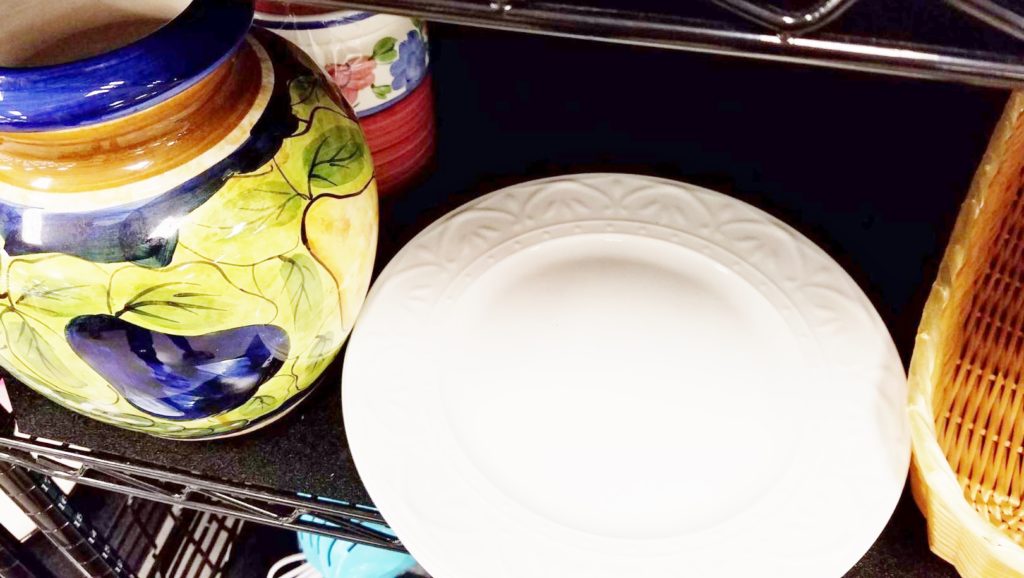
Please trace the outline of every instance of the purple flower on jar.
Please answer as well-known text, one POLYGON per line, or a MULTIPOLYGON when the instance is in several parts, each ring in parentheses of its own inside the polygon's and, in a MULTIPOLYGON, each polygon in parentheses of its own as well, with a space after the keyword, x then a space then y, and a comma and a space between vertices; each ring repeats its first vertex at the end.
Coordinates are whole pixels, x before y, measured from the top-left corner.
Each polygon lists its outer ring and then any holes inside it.
POLYGON ((391 65, 390 70, 393 77, 392 87, 395 91, 415 87, 425 74, 427 65, 427 48, 418 31, 414 30, 409 32, 406 39, 399 44, 398 59, 391 65))

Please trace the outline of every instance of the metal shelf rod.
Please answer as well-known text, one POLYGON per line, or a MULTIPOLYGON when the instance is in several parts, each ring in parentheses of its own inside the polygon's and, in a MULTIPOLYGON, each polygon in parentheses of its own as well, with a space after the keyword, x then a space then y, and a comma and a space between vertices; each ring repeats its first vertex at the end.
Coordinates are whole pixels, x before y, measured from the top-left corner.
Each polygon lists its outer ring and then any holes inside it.
POLYGON ((85 576, 91 578, 135 578, 135 573, 126 567, 115 551, 111 550, 105 539, 66 503, 66 497, 48 480, 18 467, 13 462, 0 463, 0 488, 33 522, 47 539, 51 541, 66 558, 85 576), (57 502, 53 494, 58 494, 61 503, 57 502))
POLYGON ((95 456, 89 452, 72 451, 19 439, 0 437, 0 448, 7 448, 32 453, 40 453, 52 458, 73 461, 95 469, 120 471, 135 475, 140 475, 206 491, 221 492, 229 495, 246 497, 297 508, 307 508, 311 513, 344 516, 365 521, 380 523, 384 520, 376 511, 361 507, 325 502, 312 505, 308 501, 281 494, 244 486, 197 478, 165 469, 159 469, 143 465, 118 462, 110 459, 95 456))
POLYGON ((1013 11, 990 0, 946 0, 949 4, 999 30, 1024 41, 1024 16, 1013 11))
POLYGON ((292 530, 315 533, 391 550, 405 551, 399 539, 356 522, 355 520, 384 524, 378 512, 370 509, 333 503, 315 499, 311 495, 308 499, 206 480, 164 470, 157 470, 132 464, 124 464, 92 456, 87 452, 74 452, 18 439, 0 438, 0 457, 0 461, 30 469, 48 476, 64 478, 83 484, 144 499, 292 530), (135 479, 134 474, 182 486, 177 492, 135 479), (82 462, 81 466, 74 468, 52 460, 53 458, 82 462), (325 520, 330 524, 301 519, 306 513, 325 520), (91 471, 111 477, 115 482, 86 475, 91 471), (222 503, 203 502, 191 496, 210 498, 222 503), (287 512, 273 512, 270 507, 287 508, 287 512), (260 504, 249 504, 238 498, 252 499, 260 504), (123 475, 110 476, 116 472, 127 472, 123 475))
POLYGON ((53 477, 63 478, 108 491, 116 492, 139 498, 187 508, 199 511, 212 513, 291 530, 316 533, 386 549, 404 551, 398 540, 378 538, 344 528, 311 523, 301 523, 294 520, 292 516, 279 516, 271 517, 261 516, 230 508, 188 500, 180 500, 95 479, 70 476, 59 470, 50 469, 34 462, 7 455, 2 457, 3 462, 22 467, 53 477))
POLYGON ((804 33, 825 26, 833 20, 841 16, 843 12, 854 4, 858 0, 820 0, 818 4, 805 11, 799 12, 782 10, 771 4, 764 6, 750 0, 711 0, 714 2, 750 20, 776 30, 780 30, 804 33))
MULTIPOLYGON (((567 4, 534 2, 526 4, 497 0, 488 3, 458 0, 303 0, 321 6, 385 12, 418 17, 441 22, 504 30, 759 59, 910 77, 960 82, 999 88, 1024 88, 1024 60, 1017 56, 965 50, 949 47, 829 34, 799 36, 785 32, 751 31, 723 23, 690 20, 663 14, 593 8, 567 4)), ((991 6, 987 0, 968 0, 978 5, 991 6)), ((850 4, 840 3, 840 9, 850 4)))

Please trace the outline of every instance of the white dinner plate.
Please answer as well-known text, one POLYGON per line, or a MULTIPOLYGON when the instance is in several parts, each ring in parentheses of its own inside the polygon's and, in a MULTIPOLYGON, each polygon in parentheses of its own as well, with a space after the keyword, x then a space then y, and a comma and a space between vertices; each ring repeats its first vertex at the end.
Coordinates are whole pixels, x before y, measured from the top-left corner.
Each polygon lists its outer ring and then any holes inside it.
POLYGON ((435 578, 833 577, 845 573, 875 541, 898 501, 908 468, 909 438, 903 407, 907 391, 902 365, 885 325, 857 285, 827 254, 786 224, 738 200, 687 184, 632 175, 591 174, 524 183, 475 199, 432 225, 405 246, 375 282, 349 345, 343 375, 343 410, 350 448, 369 495, 413 555, 435 578))

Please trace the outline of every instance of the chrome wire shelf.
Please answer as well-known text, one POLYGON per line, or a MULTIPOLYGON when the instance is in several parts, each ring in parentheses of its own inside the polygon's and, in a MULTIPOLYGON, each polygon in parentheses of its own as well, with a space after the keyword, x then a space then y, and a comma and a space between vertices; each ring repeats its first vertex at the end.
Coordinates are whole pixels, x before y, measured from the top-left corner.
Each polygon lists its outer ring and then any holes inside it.
MULTIPOLYGON (((385 525, 383 519, 375 509, 327 500, 307 494, 294 494, 248 485, 215 480, 208 477, 138 462, 72 445, 15 434, 7 427, 0 429, 0 461, 25 468, 50 477, 67 479, 82 484, 135 497, 189 509, 292 530, 309 532, 392 550, 405 551, 399 540, 364 524, 385 525)), ((0 415, 0 424, 11 421, 9 415, 0 415)))
POLYGON ((702 2, 631 2, 594 0, 592 4, 522 0, 302 0, 307 3, 330 7, 389 12, 449 23, 628 44, 727 55, 1006 88, 1024 87, 1024 3, 1014 0, 818 0, 796 9, 785 9, 773 0, 706 0, 702 2), (637 8, 653 4, 653 9, 637 8))

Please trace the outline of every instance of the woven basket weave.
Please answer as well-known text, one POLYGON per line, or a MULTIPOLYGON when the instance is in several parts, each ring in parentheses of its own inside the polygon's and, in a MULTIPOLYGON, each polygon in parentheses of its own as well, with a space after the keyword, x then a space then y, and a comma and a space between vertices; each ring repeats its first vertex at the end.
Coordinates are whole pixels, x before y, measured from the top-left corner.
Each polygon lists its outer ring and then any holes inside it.
POLYGON ((1024 93, 1015 93, 1010 99, 960 213, 936 281, 925 308, 910 369, 910 412, 914 454, 911 478, 915 499, 927 518, 931 548, 966 577, 989 578, 1024 575, 1024 335, 1024 93))

